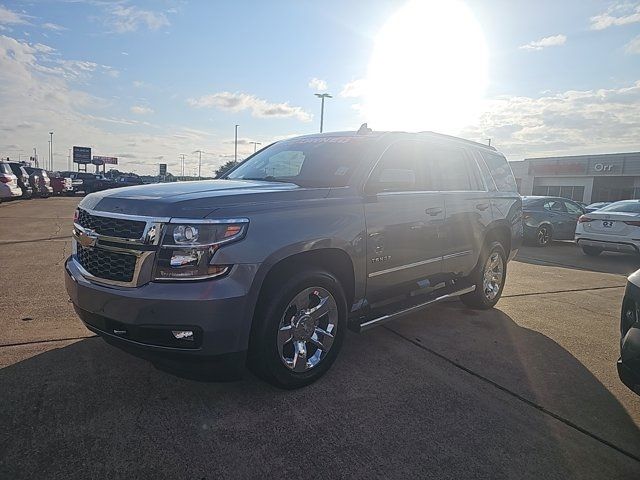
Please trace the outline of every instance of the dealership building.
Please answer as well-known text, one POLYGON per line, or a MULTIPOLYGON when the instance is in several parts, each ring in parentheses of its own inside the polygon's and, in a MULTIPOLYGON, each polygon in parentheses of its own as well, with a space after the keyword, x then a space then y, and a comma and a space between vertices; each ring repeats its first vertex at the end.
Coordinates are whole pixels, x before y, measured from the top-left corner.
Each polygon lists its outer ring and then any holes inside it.
POLYGON ((629 153, 533 158, 510 162, 521 195, 539 195, 560 196, 582 202, 588 203, 640 198, 640 152, 629 153))

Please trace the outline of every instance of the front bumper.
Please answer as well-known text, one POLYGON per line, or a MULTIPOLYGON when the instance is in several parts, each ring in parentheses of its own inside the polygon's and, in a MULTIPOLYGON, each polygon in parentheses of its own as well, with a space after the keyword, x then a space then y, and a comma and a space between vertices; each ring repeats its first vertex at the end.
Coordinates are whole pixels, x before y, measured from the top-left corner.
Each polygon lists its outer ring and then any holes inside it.
POLYGON ((81 319, 90 330, 101 336, 110 343, 136 355, 158 363, 195 364, 227 358, 242 361, 247 350, 255 300, 249 290, 259 265, 247 264, 235 265, 225 278, 195 282, 151 282, 139 287, 117 287, 100 285, 86 280, 72 256, 65 264, 65 286, 71 301, 81 319), (178 341, 171 336, 171 330, 196 330, 196 339, 192 342, 178 341))

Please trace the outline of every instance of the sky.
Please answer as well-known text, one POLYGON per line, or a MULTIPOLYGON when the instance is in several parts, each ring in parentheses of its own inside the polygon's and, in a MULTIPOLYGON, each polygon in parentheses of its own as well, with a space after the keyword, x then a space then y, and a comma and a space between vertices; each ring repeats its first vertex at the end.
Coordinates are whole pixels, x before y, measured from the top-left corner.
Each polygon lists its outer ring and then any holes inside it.
POLYGON ((0 1, 0 157, 27 158, 36 147, 40 160, 48 156, 49 131, 53 131, 54 169, 67 169, 68 150, 74 145, 92 147, 93 154, 119 157, 119 170, 156 175, 159 163, 167 163, 170 172, 180 175, 180 155, 185 154, 188 175, 196 172, 198 151, 203 151, 203 175, 209 175, 221 164, 234 157, 234 128, 238 125, 240 159, 254 151, 253 141, 265 146, 273 141, 319 131, 320 102, 315 93, 331 93, 325 104, 324 131, 355 130, 365 121, 371 128, 414 131, 431 130, 493 144, 512 160, 549 155, 640 151, 640 2, 492 0, 312 1, 292 0, 218 2, 189 0, 121 1, 83 0, 0 1))

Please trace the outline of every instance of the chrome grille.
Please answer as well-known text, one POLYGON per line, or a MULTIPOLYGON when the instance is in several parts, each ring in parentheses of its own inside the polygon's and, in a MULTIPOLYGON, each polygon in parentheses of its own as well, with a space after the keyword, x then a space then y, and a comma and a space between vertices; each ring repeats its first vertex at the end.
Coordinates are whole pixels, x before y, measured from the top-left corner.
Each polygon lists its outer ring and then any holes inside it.
POLYGON ((112 218, 104 216, 92 215, 79 207, 77 223, 82 227, 90 229, 101 235, 112 237, 132 239, 141 239, 144 233, 146 222, 142 221, 124 219, 120 218, 112 218))
POLYGON ((84 269, 92 275, 103 279, 121 282, 129 282, 133 281, 137 257, 134 255, 125 254, 110 251, 98 248, 86 248, 77 243, 77 260, 84 269))

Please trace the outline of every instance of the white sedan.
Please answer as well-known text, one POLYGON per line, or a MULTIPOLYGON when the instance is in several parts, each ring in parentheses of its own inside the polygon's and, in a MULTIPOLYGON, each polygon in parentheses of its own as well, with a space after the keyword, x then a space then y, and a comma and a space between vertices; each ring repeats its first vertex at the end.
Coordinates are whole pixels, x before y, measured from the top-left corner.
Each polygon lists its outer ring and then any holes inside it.
POLYGON ((608 251, 634 253, 640 253, 640 200, 625 200, 610 204, 601 209, 581 216, 578 220, 575 233, 575 241, 587 255, 598 255, 603 251, 608 251))

